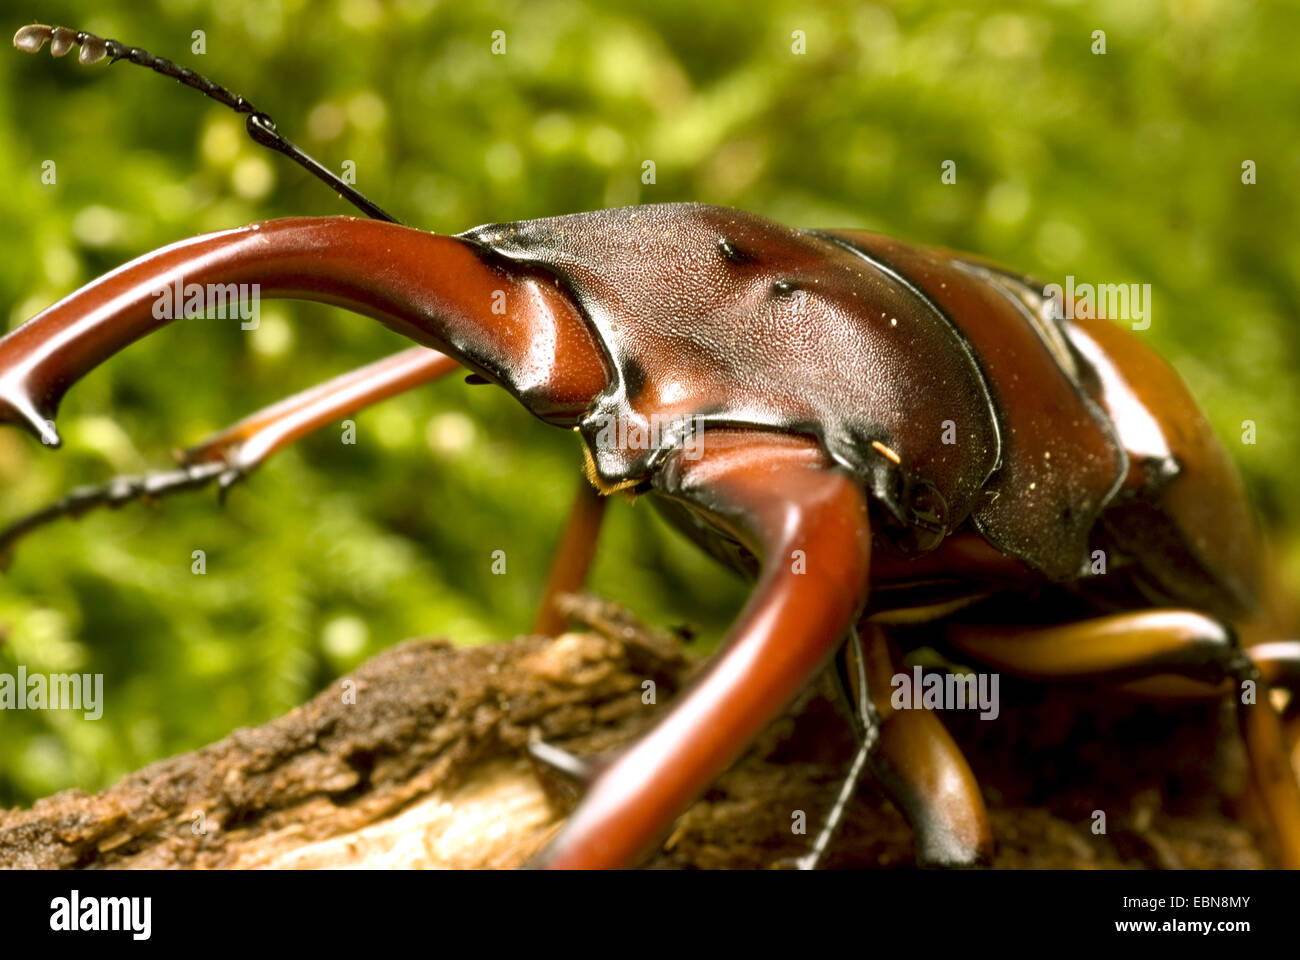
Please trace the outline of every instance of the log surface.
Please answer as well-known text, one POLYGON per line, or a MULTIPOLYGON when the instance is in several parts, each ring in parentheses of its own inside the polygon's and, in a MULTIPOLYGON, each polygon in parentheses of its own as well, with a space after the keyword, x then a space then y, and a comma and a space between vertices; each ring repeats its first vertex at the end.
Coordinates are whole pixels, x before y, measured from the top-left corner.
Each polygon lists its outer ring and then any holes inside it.
MULTIPOLYGON (((39 801, 29 810, 0 811, 0 866, 23 868, 500 868, 520 866, 550 838, 577 797, 577 786, 528 759, 530 734, 587 757, 617 748, 660 715, 696 664, 676 640, 645 628, 594 598, 573 598, 569 608, 589 629, 555 638, 528 637, 488 647, 458 648, 443 640, 416 640, 388 649, 282 718, 144 768, 95 796, 72 790, 39 801), (655 681, 655 704, 643 703, 644 681, 655 681)), ((998 843, 996 868, 1248 868, 1272 865, 1272 854, 1244 794, 1245 769, 1234 726, 1220 708, 1160 708, 1081 691, 1008 684, 1004 678, 1002 719, 990 724, 969 713, 943 715, 981 780, 998 843), (1098 809, 1106 814, 1106 833, 1093 832, 1098 809)), ((648 865, 661 868, 767 868, 804 853, 835 794, 853 748, 846 726, 819 683, 802 696, 682 818, 648 865), (807 836, 792 832, 797 810, 806 813, 807 836)), ((889 802, 869 783, 860 790, 827 867, 909 868, 914 863, 910 830, 889 802)))

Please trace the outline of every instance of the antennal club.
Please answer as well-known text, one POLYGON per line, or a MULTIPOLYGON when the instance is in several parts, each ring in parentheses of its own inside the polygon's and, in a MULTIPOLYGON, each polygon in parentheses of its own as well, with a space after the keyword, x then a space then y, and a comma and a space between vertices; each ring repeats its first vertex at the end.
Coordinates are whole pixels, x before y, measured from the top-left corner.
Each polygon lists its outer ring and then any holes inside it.
POLYGON ((272 118, 243 97, 235 94, 198 73, 137 47, 129 47, 113 39, 105 39, 86 32, 34 23, 19 29, 13 38, 14 46, 25 52, 36 54, 48 40, 53 57, 60 58, 67 55, 74 45, 80 47, 79 61, 88 65, 108 58, 110 63, 124 60, 153 70, 192 88, 238 113, 247 115, 246 129, 253 140, 288 157, 322 181, 372 218, 395 223, 399 222, 393 217, 281 134, 272 118))

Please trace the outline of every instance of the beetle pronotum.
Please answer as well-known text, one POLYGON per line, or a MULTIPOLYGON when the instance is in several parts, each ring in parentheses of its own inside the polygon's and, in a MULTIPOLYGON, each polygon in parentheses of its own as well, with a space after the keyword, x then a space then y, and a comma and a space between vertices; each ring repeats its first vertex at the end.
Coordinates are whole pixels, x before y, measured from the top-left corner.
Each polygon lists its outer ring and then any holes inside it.
MULTIPOLYGON (((150 293, 181 275, 200 282, 260 282, 264 295, 325 301, 374 318, 422 345, 288 399, 190 450, 180 470, 83 491, 9 528, 8 543, 54 517, 219 480, 226 487, 286 444, 342 413, 463 368, 506 389, 543 422, 582 434, 589 484, 570 521, 548 590, 581 583, 600 527, 600 495, 619 490, 647 497, 704 549, 757 577, 753 594, 718 656, 656 726, 592 777, 582 803, 537 863, 557 868, 631 865, 839 649, 859 748, 843 791, 804 865, 815 865, 858 777, 870 768, 913 825, 921 863, 970 866, 988 859, 992 839, 979 789, 959 750, 931 711, 892 709, 889 683, 916 631, 966 660, 1024 678, 1085 679, 1141 692, 1233 699, 1283 863, 1300 867, 1300 796, 1268 684, 1295 689, 1300 644, 1278 641, 1242 648, 1234 628, 1250 620, 1258 592, 1250 517, 1237 475, 1179 378, 1136 337, 1102 320, 1057 318, 1033 281, 974 258, 856 231, 791 229, 750 214, 701 204, 648 205, 482 227, 445 237, 401 226, 286 140, 249 102, 164 59, 80 32, 30 25, 14 37, 19 49, 64 55, 79 44, 83 62, 123 58, 169 75, 248 116, 250 135, 302 164, 375 218, 291 218, 193 238, 146 255, 80 289, 0 340, 0 416, 53 443, 51 420, 66 389, 99 363, 166 322, 149 311, 150 293), (1100 546, 1111 560, 1106 577, 1089 576, 1090 549, 1100 546), (514 306, 507 324, 489 306, 503 288, 514 306)), ((545 605, 538 629, 559 627, 545 605)))

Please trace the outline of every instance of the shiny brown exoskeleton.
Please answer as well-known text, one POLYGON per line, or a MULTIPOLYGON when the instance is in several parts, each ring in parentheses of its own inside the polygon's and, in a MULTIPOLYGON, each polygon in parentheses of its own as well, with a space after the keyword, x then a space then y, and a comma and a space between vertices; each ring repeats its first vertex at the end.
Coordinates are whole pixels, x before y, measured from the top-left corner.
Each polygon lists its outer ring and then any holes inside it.
MULTIPOLYGON (((227 486, 285 444, 347 412, 463 367, 507 390, 543 422, 581 433, 589 481, 601 493, 643 495, 712 554, 757 577, 754 593, 720 653, 654 728, 592 776, 584 800, 537 862, 550 867, 631 866, 669 829, 674 818, 839 651, 860 744, 851 779, 870 768, 914 825, 920 862, 966 866, 987 860, 992 841, 979 789, 958 749, 933 713, 890 706, 890 680, 915 637, 958 653, 962 661, 1035 679, 1084 679, 1147 694, 1234 698, 1282 863, 1300 867, 1300 796, 1268 684, 1294 685, 1300 645, 1273 641, 1241 648, 1235 634, 1257 607, 1256 548, 1240 480, 1181 381, 1141 340, 1107 320, 1057 320, 1038 284, 973 258, 862 232, 796 230, 748 213, 699 204, 663 204, 483 226, 453 238, 349 217, 284 219, 190 239, 140 258, 76 292, 0 340, 0 416, 56 443, 51 419, 66 388, 104 359, 166 322, 152 312, 153 292, 183 276, 187 283, 260 283, 262 296, 318 300, 373 317, 422 345, 253 415, 189 453, 180 470, 81 492, 10 529, 8 540, 55 516, 220 479, 227 486)), ((548 584, 548 594, 580 584, 594 548, 602 501, 581 494, 548 584)), ((539 630, 558 630, 555 613, 544 604, 539 630)))

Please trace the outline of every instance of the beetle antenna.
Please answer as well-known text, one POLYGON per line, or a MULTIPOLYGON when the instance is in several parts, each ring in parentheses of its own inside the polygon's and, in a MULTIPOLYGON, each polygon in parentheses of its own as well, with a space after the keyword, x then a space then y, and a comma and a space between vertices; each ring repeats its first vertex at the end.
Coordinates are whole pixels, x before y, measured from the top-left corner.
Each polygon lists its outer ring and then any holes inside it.
POLYGON ((86 32, 34 23, 19 29, 14 37, 14 46, 25 52, 36 53, 49 41, 52 55, 57 58, 65 56, 74 45, 80 46, 79 61, 84 64, 93 64, 107 57, 111 63, 123 60, 148 68, 197 90, 238 113, 247 115, 246 128, 252 140, 290 158, 372 218, 395 223, 399 222, 353 187, 302 150, 279 132, 272 118, 249 101, 191 70, 137 47, 129 47, 113 39, 105 39, 86 32))

